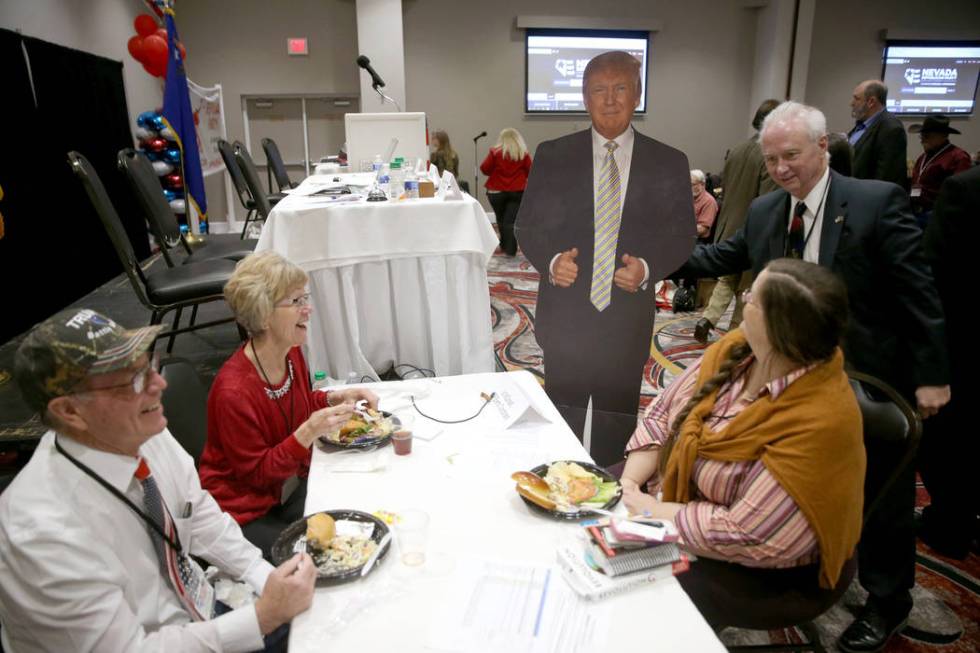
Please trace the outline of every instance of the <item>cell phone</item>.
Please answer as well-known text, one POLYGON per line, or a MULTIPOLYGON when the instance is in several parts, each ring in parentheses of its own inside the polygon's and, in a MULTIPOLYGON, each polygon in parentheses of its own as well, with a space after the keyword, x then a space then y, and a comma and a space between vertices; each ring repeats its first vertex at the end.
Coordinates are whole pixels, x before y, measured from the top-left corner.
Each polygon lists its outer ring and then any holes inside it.
POLYGON ((610 527, 617 540, 625 542, 633 541, 664 542, 669 532, 663 521, 649 524, 644 524, 619 520, 612 520, 610 527))

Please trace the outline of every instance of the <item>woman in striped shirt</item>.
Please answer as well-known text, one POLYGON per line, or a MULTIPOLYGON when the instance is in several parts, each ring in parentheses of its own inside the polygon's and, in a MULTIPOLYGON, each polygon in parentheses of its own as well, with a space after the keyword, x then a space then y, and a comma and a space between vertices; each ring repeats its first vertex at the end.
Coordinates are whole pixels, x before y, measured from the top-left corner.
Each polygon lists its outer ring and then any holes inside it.
POLYGON ((721 572, 731 582, 755 587, 762 595, 775 586, 811 585, 814 593, 829 592, 839 580, 860 536, 865 462, 860 414, 845 373, 839 345, 847 318, 847 294, 843 284, 830 270, 801 260, 779 259, 769 264, 746 293, 744 323, 706 351, 704 358, 687 369, 649 408, 627 446, 628 455, 622 478, 625 504, 634 512, 675 520, 684 546, 699 556, 730 564, 696 563, 681 581, 711 625, 723 626, 731 610, 748 604, 745 593, 699 592, 701 572, 721 572))

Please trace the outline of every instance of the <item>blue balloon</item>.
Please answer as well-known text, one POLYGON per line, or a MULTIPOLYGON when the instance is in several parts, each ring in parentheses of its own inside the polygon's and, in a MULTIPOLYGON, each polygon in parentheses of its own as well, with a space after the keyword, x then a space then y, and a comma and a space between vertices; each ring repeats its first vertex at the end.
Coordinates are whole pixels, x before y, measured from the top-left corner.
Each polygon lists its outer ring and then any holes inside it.
POLYGON ((184 195, 182 191, 176 191, 169 189, 164 189, 163 193, 168 203, 178 199, 183 199, 184 195))
POLYGON ((181 154, 179 147, 172 147, 166 149, 163 154, 163 160, 173 164, 176 164, 180 162, 181 154))
POLYGON ((140 149, 140 152, 144 154, 151 162, 160 161, 163 157, 164 152, 154 152, 147 149, 140 149))
POLYGON ((186 224, 180 224, 179 227, 181 233, 185 235, 189 234, 189 226, 186 224))
POLYGON ((154 121, 159 120, 162 125, 162 120, 159 114, 155 111, 146 111, 139 114, 137 118, 137 126, 148 129, 159 129, 159 127, 154 126, 154 121))
POLYGON ((155 114, 150 123, 149 127, 158 131, 163 130, 166 126, 163 117, 159 114, 155 114))

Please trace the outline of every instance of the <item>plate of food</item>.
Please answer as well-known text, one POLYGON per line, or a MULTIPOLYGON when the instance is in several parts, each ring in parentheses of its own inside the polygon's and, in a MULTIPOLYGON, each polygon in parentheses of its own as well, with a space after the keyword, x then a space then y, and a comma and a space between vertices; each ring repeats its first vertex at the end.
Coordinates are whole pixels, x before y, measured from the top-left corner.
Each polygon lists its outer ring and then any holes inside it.
POLYGON ((390 549, 389 527, 380 519, 364 512, 353 510, 328 510, 310 515, 291 524, 282 532, 274 544, 271 551, 274 564, 278 566, 300 551, 308 551, 318 569, 318 580, 337 582, 343 582, 360 577, 366 564, 371 564, 369 571, 377 566, 390 549))
POLYGON ((542 464, 529 471, 514 472, 510 477, 517 482, 516 489, 528 506, 558 519, 575 520, 595 515, 582 508, 591 507, 609 510, 619 502, 622 496, 622 488, 618 481, 607 471, 591 463, 572 461, 556 461, 550 464, 542 464))
POLYGON ((320 437, 321 441, 336 447, 351 449, 375 447, 390 440, 392 434, 401 427, 401 421, 390 412, 376 410, 369 407, 357 407, 350 418, 336 434, 332 434, 320 437))

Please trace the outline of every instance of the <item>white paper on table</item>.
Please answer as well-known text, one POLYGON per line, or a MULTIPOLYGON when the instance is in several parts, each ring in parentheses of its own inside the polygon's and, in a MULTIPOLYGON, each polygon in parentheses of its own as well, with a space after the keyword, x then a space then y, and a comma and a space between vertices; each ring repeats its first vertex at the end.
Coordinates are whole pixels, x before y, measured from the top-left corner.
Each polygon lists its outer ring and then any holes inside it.
POLYGON ((365 452, 354 449, 348 449, 328 454, 321 464, 328 470, 335 473, 372 473, 386 470, 390 462, 390 449, 386 447, 365 452))
POLYGON ((510 383, 507 387, 496 391, 494 399, 487 408, 504 430, 519 424, 534 424, 549 423, 549 421, 541 415, 519 385, 510 383))
POLYGON ((441 176, 438 171, 438 168, 434 164, 430 163, 428 170, 428 176, 436 188, 438 188, 440 184, 441 180, 441 176))
POLYGON ((428 635, 428 646, 439 651, 465 651, 469 653, 587 653, 604 650, 611 619, 610 605, 584 602, 564 582, 558 569, 550 566, 472 558, 460 560, 453 586, 434 607, 428 635))

